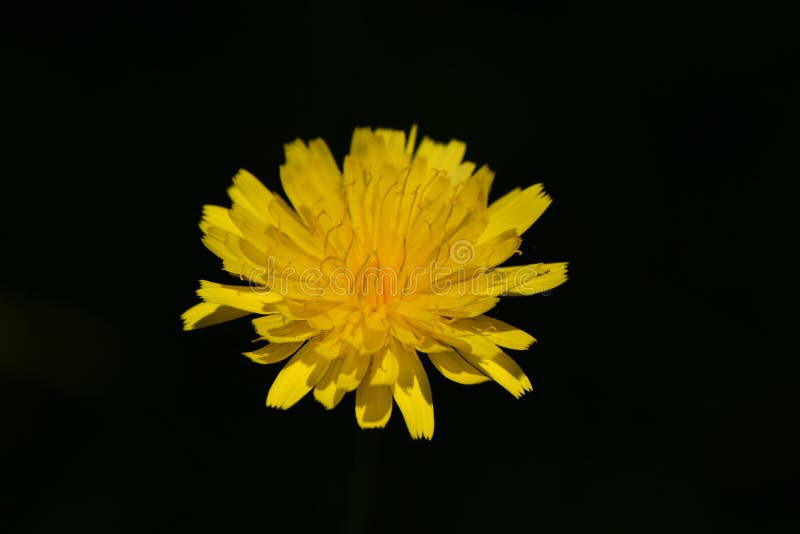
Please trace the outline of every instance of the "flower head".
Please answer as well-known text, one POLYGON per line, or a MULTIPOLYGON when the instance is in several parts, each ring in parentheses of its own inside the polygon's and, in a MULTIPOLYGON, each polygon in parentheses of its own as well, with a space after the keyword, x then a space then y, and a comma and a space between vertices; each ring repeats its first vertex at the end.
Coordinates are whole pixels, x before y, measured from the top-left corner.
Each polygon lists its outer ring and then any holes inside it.
POLYGON ((257 363, 270 364, 288 360, 269 390, 266 405, 287 410, 309 392, 328 409, 334 408, 347 392, 355 391, 355 415, 361 428, 385 427, 396 402, 413 438, 431 438, 435 427, 431 389, 420 357, 423 353, 444 376, 463 385, 493 380, 517 397, 532 389, 529 379, 501 347, 524 351, 535 341, 530 334, 484 314, 493 308, 501 295, 530 295, 556 287, 566 280, 566 263, 543 263, 503 268, 499 266, 518 250, 522 235, 552 202, 539 184, 513 190, 488 205, 493 171, 462 160, 467 146, 455 140, 443 145, 424 138, 415 150, 416 127, 407 136, 400 130, 357 128, 341 170, 323 140, 295 141, 285 146, 286 161, 279 172, 288 203, 243 169, 228 190, 233 207, 205 206, 201 225, 204 244, 223 261, 224 269, 248 284, 228 285, 202 281, 198 294, 203 301, 182 315, 187 331, 256 313, 252 322, 264 346, 244 354, 257 363))

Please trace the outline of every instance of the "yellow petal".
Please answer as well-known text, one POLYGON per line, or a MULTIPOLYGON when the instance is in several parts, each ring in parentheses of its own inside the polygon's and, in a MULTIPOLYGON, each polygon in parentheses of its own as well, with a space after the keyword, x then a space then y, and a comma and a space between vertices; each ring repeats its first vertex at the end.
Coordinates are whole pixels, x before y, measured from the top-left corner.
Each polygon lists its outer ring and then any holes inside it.
POLYGON ((203 213, 200 225, 201 230, 206 234, 209 228, 214 227, 230 233, 241 235, 239 228, 235 225, 230 216, 230 211, 226 208, 220 206, 210 205, 205 205, 203 208, 203 213))
POLYGON ((355 410, 357 421, 360 427, 365 429, 372 428, 382 428, 386 425, 390 418, 392 409, 392 390, 390 386, 382 385, 370 385, 365 382, 360 385, 356 391, 355 410))
POLYGON ((259 277, 265 272, 261 262, 250 256, 252 249, 239 235, 225 231, 217 227, 208 227, 202 239, 203 244, 214 254, 222 260, 225 270, 242 278, 260 282, 259 277))
POLYGON ((323 357, 329 360, 341 359, 342 356, 345 352, 343 341, 340 336, 336 335, 335 333, 329 332, 325 337, 315 344, 313 350, 323 357))
POLYGON ((471 290, 475 283, 475 278, 481 281, 491 272, 491 268, 504 262, 520 249, 521 240, 512 229, 475 246, 469 241, 454 241, 439 248, 436 257, 426 258, 423 264, 434 262, 438 267, 437 271, 431 272, 429 276, 424 276, 415 281, 416 291, 422 293, 449 294, 455 292, 461 295, 475 292, 471 290))
POLYGON ((258 364, 273 364, 284 360, 295 353, 301 346, 303 342, 291 342, 289 343, 270 343, 263 347, 251 352, 246 352, 243 354, 258 364))
POLYGON ((308 253, 291 235, 274 227, 260 229, 262 246, 265 251, 265 258, 275 264, 277 275, 293 275, 299 278, 306 274, 319 270, 320 260, 315 254, 308 253))
POLYGON ((252 322, 258 334, 269 341, 280 343, 302 341, 310 338, 316 336, 320 331, 310 326, 308 322, 303 320, 294 321, 289 319, 283 315, 277 313, 275 314, 266 316, 255 319, 252 322))
POLYGON ((460 141, 452 140, 447 144, 437 143, 426 136, 421 142, 419 147, 416 152, 415 159, 425 159, 429 168, 453 173, 462 161, 466 151, 466 144, 460 141))
POLYGON ((407 156, 411 156, 415 149, 417 133, 418 129, 416 124, 413 124, 409 133, 408 139, 406 145, 405 152, 407 156))
POLYGON ((329 410, 334 408, 341 400, 345 394, 345 390, 341 389, 336 386, 336 379, 342 366, 342 358, 331 361, 324 377, 319 382, 314 389, 314 398, 329 410))
POLYGON ((509 230, 513 230, 520 236, 540 217, 553 200, 544 192, 542 184, 535 184, 523 190, 515 189, 505 195, 489 206, 488 210, 489 222, 478 241, 483 242, 497 235, 509 230))
POLYGON ((524 331, 497 319, 483 315, 472 318, 464 318, 458 319, 454 322, 458 327, 482 335, 494 343, 500 346, 516 350, 526 350, 536 341, 534 337, 524 331))
POLYGON ((336 379, 336 383, 337 387, 346 391, 352 391, 356 389, 362 381, 369 367, 370 360, 369 356, 360 354, 355 350, 351 348, 347 353, 343 355, 343 359, 340 371, 336 379))
POLYGON ((399 346, 395 341, 383 350, 373 356, 369 375, 363 380, 373 385, 391 385, 398 379, 399 371, 399 363, 397 354, 399 346))
POLYGON ((421 340, 419 344, 415 347, 418 351, 423 352, 429 354, 436 352, 445 352, 452 349, 436 341, 430 336, 424 336, 421 340))
POLYGON ((317 355, 311 348, 311 344, 306 344, 293 356, 280 372, 269 390, 266 402, 267 406, 283 409, 287 409, 294 405, 314 387, 324 375, 330 362, 317 355))
POLYGON ((390 321, 392 336, 408 346, 417 346, 420 342, 419 336, 401 316, 397 314, 392 314, 390 321))
POLYGON ((250 312, 219 304, 213 303, 203 302, 192 307, 183 313, 181 317, 184 322, 184 330, 191 330, 225 322, 248 315, 250 312))
POLYGON ((436 312, 435 301, 420 299, 419 295, 405 297, 393 310, 392 316, 399 316, 411 325, 415 321, 422 321, 424 322, 437 320, 439 316, 436 312))
POLYGON ((493 343, 480 337, 469 337, 468 342, 469 348, 460 352, 467 361, 487 375, 517 398, 533 389, 529 380, 520 367, 507 355, 493 343))
POLYGON ((478 316, 494 308, 498 301, 499 297, 480 295, 428 294, 418 294, 407 298, 395 308, 394 313, 402 316, 407 320, 412 319, 434 321, 440 316, 457 317, 467 317, 478 316))
MULTIPOLYGON (((206 247, 223 260, 223 267, 229 272, 249 281, 262 288, 268 288, 274 285, 275 278, 274 257, 272 260, 263 244, 263 237, 259 242, 254 243, 238 234, 232 233, 215 226, 207 228, 202 240, 206 247)), ((232 214, 237 212, 238 207, 233 209, 232 214)), ((252 230, 260 232, 263 230, 252 230)))
POLYGON ((471 267, 482 269, 493 267, 509 259, 513 254, 517 252, 522 241, 511 228, 479 243, 475 248, 475 256, 473 260, 461 266, 467 270, 471 267))
POLYGON ((493 290, 496 294, 505 294, 509 296, 526 296, 550 290, 564 283, 567 279, 567 262, 560 263, 543 263, 521 266, 507 267, 495 269, 493 275, 497 277, 493 290))
POLYGON ((250 173, 241 169, 234 178, 233 185, 229 188, 228 193, 233 202, 234 210, 241 208, 250 214, 253 218, 266 226, 272 226, 289 235, 303 250, 312 255, 319 253, 319 244, 316 239, 300 219, 295 211, 291 209, 281 197, 271 192, 256 178, 250 173))
POLYGON ((281 182, 287 196, 309 228, 318 228, 323 232, 341 223, 343 215, 342 180, 340 171, 326 143, 319 138, 306 145, 303 141, 297 140, 284 146, 286 162, 280 169, 281 182))
POLYGON ((490 379, 470 364, 459 354, 451 350, 446 351, 430 353, 428 355, 431 361, 438 370, 447 378, 453 381, 461 384, 470 385, 486 382, 490 379))
POLYGON ((386 162, 397 168, 401 168, 407 165, 408 158, 406 136, 405 132, 401 130, 394 130, 383 128, 377 128, 374 132, 375 137, 381 140, 386 148, 386 162))
MULTIPOLYGON (((460 183, 457 183, 458 191, 454 199, 454 203, 458 204, 469 210, 474 210, 472 215, 476 216, 483 213, 482 207, 486 206, 489 190, 494 178, 494 173, 488 166, 484 165, 473 174, 475 165, 471 163, 466 163, 459 166, 457 172, 469 173, 469 176, 459 177, 460 183)), ((482 223, 485 226, 488 219, 482 223)), ((478 238, 479 233, 473 237, 478 238)))
POLYGON ((273 194, 254 176, 249 172, 241 168, 233 179, 233 184, 228 190, 229 196, 235 206, 240 206, 245 209, 255 217, 265 223, 271 223, 269 208, 273 198, 273 194))
POLYGON ((357 159, 369 162, 375 169, 379 169, 387 163, 399 168, 407 166, 410 158, 409 147, 413 145, 417 131, 413 127, 407 143, 405 132, 398 130, 394 130, 378 128, 374 131, 370 128, 356 128, 352 137, 349 155, 357 159))
POLYGON ((364 318, 363 325, 363 337, 362 352, 366 354, 373 353, 386 346, 389 335, 389 325, 385 318, 377 317, 373 315, 368 315, 364 318))
POLYGON ((359 313, 349 312, 349 320, 341 331, 342 338, 350 345, 358 348, 361 354, 367 355, 372 354, 385 347, 389 339, 389 325, 385 318, 369 315, 365 317, 361 317, 359 313))
POLYGON ((236 229, 235 233, 245 239, 256 249, 260 251, 268 252, 268 246, 264 235, 268 229, 272 228, 269 224, 258 218, 240 205, 235 205, 232 209, 228 210, 228 217, 232 222, 236 229))
POLYGON ((314 235, 304 223, 298 215, 288 204, 284 199, 279 196, 275 195, 269 208, 273 226, 289 236, 308 254, 321 258, 323 257, 319 236, 314 235))
POLYGON ((450 324, 440 321, 438 323, 426 325, 415 323, 422 328, 428 327, 431 336, 452 347, 470 364, 488 376, 518 398, 528 391, 532 391, 532 386, 528 378, 519 366, 494 343, 482 335, 461 327, 456 323, 450 324))
POLYGON ((247 286, 239 286, 227 285, 201 280, 201 287, 196 293, 207 302, 224 305, 254 313, 267 313, 275 310, 270 305, 283 299, 281 296, 269 291, 247 286))
POLYGON ((336 324, 342 327, 349 314, 353 312, 342 307, 342 302, 348 302, 343 299, 337 301, 320 298, 307 299, 302 300, 298 299, 287 299, 286 304, 287 311, 286 315, 293 319, 300 319, 307 320, 315 324, 316 328, 327 330, 336 324))
POLYGON ((399 371, 398 379, 392 387, 393 396, 403 416, 410 434, 415 439, 423 438, 431 439, 434 432, 434 417, 432 397, 430 388, 426 373, 415 351, 402 347, 398 353, 399 371))

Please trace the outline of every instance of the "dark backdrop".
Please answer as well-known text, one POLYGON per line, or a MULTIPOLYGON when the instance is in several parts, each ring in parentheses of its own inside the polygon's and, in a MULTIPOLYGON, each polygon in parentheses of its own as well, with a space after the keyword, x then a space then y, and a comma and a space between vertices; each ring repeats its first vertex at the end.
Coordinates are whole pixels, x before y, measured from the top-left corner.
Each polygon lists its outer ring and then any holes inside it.
POLYGON ((793 175, 786 165, 798 114, 789 77, 796 66, 789 14, 775 7, 703 6, 682 1, 584 8, 553 2, 533 6, 384 3, 196 6, 183 2, 129 2, 107 8, 31 5, 2 16, 2 241, 0 390, 5 532, 290 531, 394 532, 437 531, 636 532, 786 532, 797 526, 796 361, 777 339, 792 324, 770 313, 790 272, 779 251, 795 244, 779 236, 795 210, 778 186, 793 175), (556 201, 524 239, 526 260, 571 261, 571 280, 550 295, 505 301, 492 313, 533 333, 540 341, 529 352, 514 355, 535 383, 535 392, 518 401, 494 385, 466 387, 447 382, 429 367, 437 419, 434 442, 412 442, 397 411, 385 431, 361 432, 354 421, 352 395, 330 414, 308 397, 287 413, 265 408, 266 390, 281 366, 256 366, 240 355, 254 336, 247 320, 185 334, 178 315, 194 303, 197 278, 226 281, 217 261, 202 245, 197 224, 202 203, 226 204, 225 190, 237 168, 246 167, 275 189, 284 141, 324 136, 341 162, 356 125, 408 128, 413 122, 436 139, 460 138, 468 143, 468 158, 498 171, 493 194, 542 180, 556 201))

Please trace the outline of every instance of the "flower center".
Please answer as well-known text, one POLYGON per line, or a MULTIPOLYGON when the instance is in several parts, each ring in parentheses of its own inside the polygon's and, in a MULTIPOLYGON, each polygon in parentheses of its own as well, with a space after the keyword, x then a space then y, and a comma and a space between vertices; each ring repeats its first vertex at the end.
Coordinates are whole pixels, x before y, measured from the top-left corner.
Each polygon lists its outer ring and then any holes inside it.
POLYGON ((356 304, 364 313, 372 315, 377 312, 387 312, 395 305, 399 303, 402 290, 400 274, 397 267, 392 264, 382 264, 377 253, 373 252, 368 255, 355 277, 353 285, 354 291, 353 295, 356 304))

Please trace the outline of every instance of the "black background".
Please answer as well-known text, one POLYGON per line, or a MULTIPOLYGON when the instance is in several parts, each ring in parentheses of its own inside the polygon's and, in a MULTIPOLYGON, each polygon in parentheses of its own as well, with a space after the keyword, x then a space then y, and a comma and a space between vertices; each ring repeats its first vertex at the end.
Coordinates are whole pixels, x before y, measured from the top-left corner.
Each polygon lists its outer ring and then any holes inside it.
POLYGON ((783 257, 797 242, 785 232, 795 208, 780 184, 795 177, 787 153, 796 146, 797 104, 790 76, 797 66, 788 11, 767 4, 745 7, 674 2, 588 7, 551 2, 532 6, 384 3, 199 6, 181 2, 129 2, 102 8, 31 5, 2 15, 2 239, 0 396, 5 532, 290 531, 397 532, 415 531, 658 532, 786 532, 798 527, 796 359, 780 338, 795 322, 775 312, 793 271, 783 257), (468 160, 490 164, 497 173, 493 194, 542 180, 556 201, 525 237, 522 261, 571 261, 571 281, 546 296, 504 301, 492 314, 534 333, 540 343, 516 357, 537 389, 518 402, 495 385, 467 387, 448 382, 429 367, 436 410, 436 435, 432 443, 411 441, 397 410, 386 431, 359 431, 350 395, 331 413, 307 397, 287 413, 266 409, 263 399, 280 366, 256 366, 240 355, 255 337, 247 320, 185 334, 178 315, 195 302, 197 278, 226 281, 216 258, 202 246, 197 225, 202 203, 226 204, 225 190, 238 167, 247 168, 275 190, 284 141, 324 137, 341 162, 354 125, 410 127, 441 141, 456 137, 468 142, 468 160))

